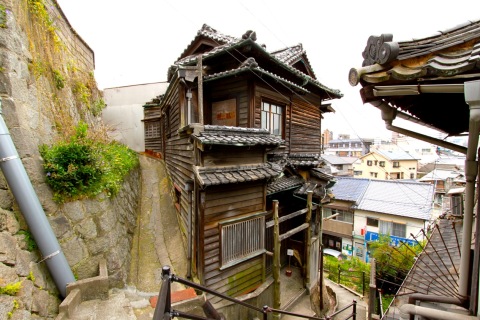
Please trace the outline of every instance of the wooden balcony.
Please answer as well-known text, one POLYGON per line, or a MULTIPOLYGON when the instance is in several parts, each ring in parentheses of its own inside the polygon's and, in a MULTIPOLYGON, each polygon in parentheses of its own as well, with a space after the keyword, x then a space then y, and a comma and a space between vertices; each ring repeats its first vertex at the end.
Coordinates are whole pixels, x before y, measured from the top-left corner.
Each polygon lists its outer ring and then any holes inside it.
POLYGON ((346 237, 351 238, 352 236, 353 228, 353 224, 341 221, 333 220, 324 220, 323 223, 323 232, 325 233, 329 233, 338 236, 346 237))

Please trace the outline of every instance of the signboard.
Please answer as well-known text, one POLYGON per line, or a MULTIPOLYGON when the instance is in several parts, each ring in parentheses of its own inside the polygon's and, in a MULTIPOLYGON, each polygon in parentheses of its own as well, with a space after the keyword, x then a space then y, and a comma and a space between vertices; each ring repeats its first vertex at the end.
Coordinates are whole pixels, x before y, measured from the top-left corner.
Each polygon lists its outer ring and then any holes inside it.
POLYGON ((236 113, 236 99, 229 99, 212 103, 212 125, 237 126, 236 113))
POLYGON ((293 250, 291 249, 287 249, 287 255, 289 256, 293 256, 293 250))
MULTIPOLYGON (((393 246, 398 246, 402 243, 400 242, 405 242, 413 247, 416 243, 416 241, 410 239, 402 238, 403 237, 390 236, 390 244, 393 246)), ((375 232, 367 231, 365 235, 365 241, 369 242, 372 241, 377 241, 379 237, 379 234, 375 232)))

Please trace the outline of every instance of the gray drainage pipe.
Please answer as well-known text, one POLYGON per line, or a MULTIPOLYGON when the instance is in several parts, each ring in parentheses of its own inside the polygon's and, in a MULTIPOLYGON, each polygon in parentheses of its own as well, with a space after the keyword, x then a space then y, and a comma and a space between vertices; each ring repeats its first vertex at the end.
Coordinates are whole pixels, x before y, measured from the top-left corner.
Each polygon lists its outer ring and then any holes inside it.
POLYGON ((441 310, 424 307, 411 304, 405 304, 400 307, 400 320, 409 320, 411 315, 418 315, 429 319, 446 320, 478 320, 477 316, 471 316, 463 314, 450 312, 441 310))
POLYGON ((3 117, 0 97, 0 167, 24 217, 40 251, 52 277, 63 298, 66 298, 66 287, 68 283, 76 282, 68 263, 63 253, 45 214, 14 145, 3 117))

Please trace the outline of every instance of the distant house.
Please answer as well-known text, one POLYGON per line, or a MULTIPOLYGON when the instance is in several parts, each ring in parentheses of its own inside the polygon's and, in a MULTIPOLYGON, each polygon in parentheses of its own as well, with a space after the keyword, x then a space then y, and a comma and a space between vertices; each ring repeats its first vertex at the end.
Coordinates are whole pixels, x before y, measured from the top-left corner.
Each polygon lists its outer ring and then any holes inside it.
POLYGON ((342 139, 333 139, 329 141, 326 149, 325 150, 325 154, 330 155, 334 155, 342 157, 360 157, 370 152, 370 147, 373 145, 374 141, 373 139, 351 139, 346 137, 342 139))
POLYGON ((322 155, 322 160, 324 160, 327 166, 330 167, 332 175, 337 176, 353 176, 353 164, 359 159, 355 157, 343 157, 332 155, 322 155))
POLYGON ((410 154, 402 150, 388 151, 373 149, 371 152, 359 158, 359 160, 353 166, 354 176, 360 178, 366 178, 390 180, 416 179, 418 164, 418 159, 410 154))
MULTIPOLYGON (((294 196, 294 190, 305 185, 310 191, 323 196, 330 177, 315 171, 321 167, 321 127, 322 113, 333 111, 325 101, 342 97, 341 92, 329 88, 317 81, 301 44, 272 52, 267 51, 265 46, 257 42, 256 32, 248 31, 238 38, 223 34, 205 24, 168 71, 168 87, 164 95, 155 97, 144 105, 145 148, 164 159, 175 197, 180 229, 188 244, 189 269, 201 284, 228 296, 240 296, 255 291, 271 277, 273 250, 273 213, 274 201, 279 201, 279 214, 282 218, 281 233, 295 230, 282 238, 281 265, 288 264, 286 248, 296 249, 305 263, 302 277, 306 281, 310 274, 317 278, 318 268, 310 253, 318 253, 318 245, 306 250, 311 238, 306 239, 313 220, 306 220, 305 199, 294 196), (312 260, 310 270, 306 269, 312 260)), ((271 285, 262 287, 266 296, 262 303, 272 300, 271 285)), ((215 304, 220 298, 210 300, 215 304)))
POLYGON ((368 262, 369 243, 377 240, 380 234, 390 235, 392 244, 398 245, 401 241, 411 243, 415 241, 409 234, 424 238, 420 231, 427 228, 431 217, 433 193, 433 186, 422 183, 414 182, 338 177, 336 183, 332 188, 332 192, 335 196, 334 200, 324 206, 324 218, 337 214, 334 218, 325 220, 323 226, 323 242, 325 247, 339 250, 348 255, 353 255, 368 262))
POLYGON ((465 172, 458 170, 435 169, 430 172, 417 181, 432 184, 435 189, 435 205, 442 206, 444 196, 453 188, 464 187, 466 183, 465 176, 465 172))
POLYGON ((133 150, 140 152, 145 151, 145 139, 143 117, 143 106, 146 100, 151 99, 152 96, 158 96, 165 93, 167 86, 167 82, 159 82, 155 83, 151 83, 109 88, 103 90, 104 98, 106 105, 102 112, 102 121, 113 130, 108 132, 112 138, 126 145, 133 150))

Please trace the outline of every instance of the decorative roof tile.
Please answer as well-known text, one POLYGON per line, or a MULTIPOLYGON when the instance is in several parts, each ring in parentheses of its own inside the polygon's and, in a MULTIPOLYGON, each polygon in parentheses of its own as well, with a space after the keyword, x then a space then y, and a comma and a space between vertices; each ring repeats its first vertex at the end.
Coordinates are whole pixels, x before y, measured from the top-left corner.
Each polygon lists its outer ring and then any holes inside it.
POLYGON ((266 129, 250 128, 226 126, 205 125, 204 130, 198 133, 192 134, 192 138, 197 140, 205 145, 219 145, 242 146, 253 146, 257 145, 270 146, 278 146, 284 141, 280 138, 273 135, 266 129))
POLYGON ((207 186, 228 184, 263 180, 273 178, 279 175, 282 171, 282 167, 268 163, 262 163, 262 164, 246 166, 222 167, 195 167, 194 171, 201 186, 207 187, 207 186))

